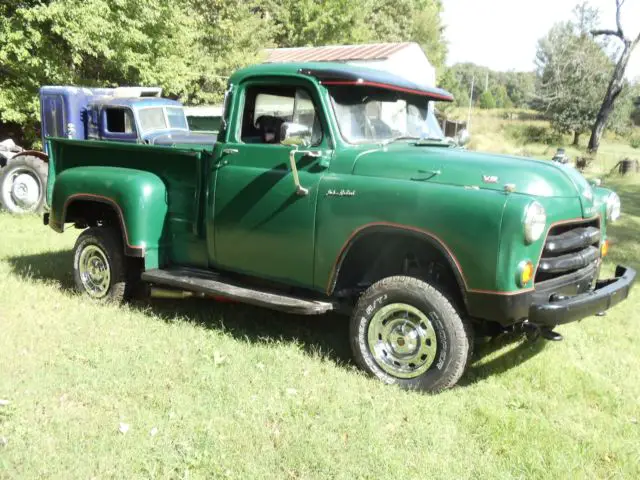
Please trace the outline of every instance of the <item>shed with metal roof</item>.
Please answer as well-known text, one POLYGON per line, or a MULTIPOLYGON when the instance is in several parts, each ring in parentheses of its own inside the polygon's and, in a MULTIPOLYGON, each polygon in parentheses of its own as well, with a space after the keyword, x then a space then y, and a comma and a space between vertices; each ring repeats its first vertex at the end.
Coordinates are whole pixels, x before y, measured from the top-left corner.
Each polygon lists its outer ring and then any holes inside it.
POLYGON ((314 62, 338 62, 373 68, 391 73, 405 78, 418 85, 435 86, 435 69, 429 61, 426 54, 418 44, 413 42, 404 42, 402 43, 384 43, 353 45, 340 45, 313 47, 267 49, 265 63, 314 62))

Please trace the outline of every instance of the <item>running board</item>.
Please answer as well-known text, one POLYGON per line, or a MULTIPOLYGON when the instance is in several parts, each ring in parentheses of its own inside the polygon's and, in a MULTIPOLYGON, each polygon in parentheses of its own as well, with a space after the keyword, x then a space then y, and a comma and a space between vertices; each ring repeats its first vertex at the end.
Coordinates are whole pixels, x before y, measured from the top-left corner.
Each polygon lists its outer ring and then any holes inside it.
POLYGON ((334 304, 330 302, 310 299, 305 299, 272 291, 247 286, 216 273, 204 270, 188 268, 151 269, 142 273, 142 280, 158 285, 169 286, 175 288, 233 299, 245 303, 294 314, 309 315, 323 314, 335 308, 334 304))

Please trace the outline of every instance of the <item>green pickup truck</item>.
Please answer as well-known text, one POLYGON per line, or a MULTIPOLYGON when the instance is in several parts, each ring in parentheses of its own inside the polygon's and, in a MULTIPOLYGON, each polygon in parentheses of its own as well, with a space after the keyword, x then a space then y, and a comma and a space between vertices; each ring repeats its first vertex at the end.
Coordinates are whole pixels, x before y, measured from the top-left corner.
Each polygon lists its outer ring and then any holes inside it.
POLYGON ((60 233, 68 223, 84 230, 75 244, 73 268, 77 289, 96 300, 122 301, 140 289, 155 296, 186 296, 221 297, 290 313, 314 315, 334 311, 350 315, 350 338, 355 360, 366 371, 384 381, 408 388, 435 392, 456 385, 470 360, 474 329, 524 327, 552 340, 561 338, 553 327, 602 312, 627 298, 636 272, 619 265, 614 279, 598 280, 600 266, 608 248, 606 226, 620 216, 620 200, 613 191, 588 183, 575 169, 552 162, 469 152, 444 137, 433 114, 433 102, 453 100, 448 92, 415 84, 384 72, 332 63, 262 64, 238 71, 229 79, 221 128, 215 144, 170 147, 51 139, 48 192, 50 211, 43 221, 60 233))

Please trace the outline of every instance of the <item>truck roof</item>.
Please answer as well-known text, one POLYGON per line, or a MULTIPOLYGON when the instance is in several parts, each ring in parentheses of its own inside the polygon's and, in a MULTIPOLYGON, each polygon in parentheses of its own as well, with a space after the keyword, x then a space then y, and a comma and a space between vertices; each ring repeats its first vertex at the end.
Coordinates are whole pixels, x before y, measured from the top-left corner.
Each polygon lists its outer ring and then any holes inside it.
POLYGON ((144 107, 163 106, 168 106, 183 107, 180 102, 164 98, 130 97, 97 97, 90 102, 94 104, 97 103, 101 105, 128 106, 144 107))
POLYGON ((445 101, 453 101, 453 95, 443 89, 415 83, 394 74, 375 69, 334 62, 293 62, 291 63, 275 63, 254 65, 237 71, 230 78, 229 83, 236 84, 255 76, 310 76, 316 78, 322 85, 358 85, 378 87, 427 97, 431 99, 445 101))

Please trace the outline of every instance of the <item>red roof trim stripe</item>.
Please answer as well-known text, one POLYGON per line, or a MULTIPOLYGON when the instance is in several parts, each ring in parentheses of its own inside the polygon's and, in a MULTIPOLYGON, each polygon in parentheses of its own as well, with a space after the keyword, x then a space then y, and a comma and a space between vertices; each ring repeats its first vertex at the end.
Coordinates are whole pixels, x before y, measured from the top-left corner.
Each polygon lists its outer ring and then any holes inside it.
POLYGON ((434 98, 446 101, 452 101, 454 100, 453 96, 427 92, 419 90, 403 88, 394 85, 368 81, 328 81, 320 82, 324 85, 352 85, 359 86, 357 85, 378 87, 396 91, 434 98))

